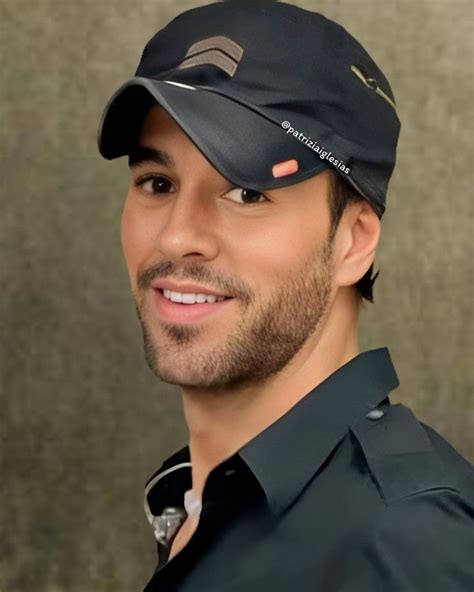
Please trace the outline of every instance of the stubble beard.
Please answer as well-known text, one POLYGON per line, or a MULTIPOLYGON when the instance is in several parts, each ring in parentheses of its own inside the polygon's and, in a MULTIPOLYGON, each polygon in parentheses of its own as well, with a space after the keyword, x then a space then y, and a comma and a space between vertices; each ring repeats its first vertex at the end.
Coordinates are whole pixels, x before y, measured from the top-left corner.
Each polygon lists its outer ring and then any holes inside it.
POLYGON ((235 322, 236 329, 213 347, 200 350, 198 345, 202 331, 212 331, 212 326, 208 324, 203 329, 198 326, 161 323, 161 331, 166 334, 159 344, 157 335, 152 330, 150 316, 143 299, 140 303, 135 296, 136 312, 142 327, 145 359, 150 369, 157 378, 171 384, 176 384, 189 390, 199 390, 206 389, 226 392, 259 384, 273 377, 286 367, 307 341, 318 329, 330 308, 332 271, 333 240, 329 239, 296 276, 289 278, 286 284, 279 287, 268 302, 258 302, 237 300, 236 304, 240 307, 240 316, 235 322))

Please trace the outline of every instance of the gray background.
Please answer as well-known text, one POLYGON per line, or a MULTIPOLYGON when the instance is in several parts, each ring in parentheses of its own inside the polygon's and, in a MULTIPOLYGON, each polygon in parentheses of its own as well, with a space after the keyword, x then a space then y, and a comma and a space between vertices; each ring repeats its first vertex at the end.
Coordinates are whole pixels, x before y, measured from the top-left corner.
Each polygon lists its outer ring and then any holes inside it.
MULTIPOLYGON (((96 145, 97 125, 106 102, 119 85, 133 75, 146 41, 178 13, 203 3, 182 1, 0 0, 0 94, 2 215, 0 219, 2 256, 1 405, 2 415, 0 592, 127 591, 142 590, 155 565, 154 539, 142 509, 143 484, 165 457, 187 442, 178 387, 157 382, 143 360, 141 331, 136 317, 119 239, 119 219, 129 180, 126 158, 108 162, 99 157, 96 145)), ((470 461, 474 461, 472 382, 472 254, 469 237, 472 230, 473 138, 473 0, 315 0, 293 2, 337 20, 361 41, 392 82, 403 123, 396 171, 391 186, 375 268, 382 268, 375 289, 375 305, 367 304, 360 323, 363 350, 388 345, 402 383, 390 399, 410 406, 420 419, 437 430, 470 461)))

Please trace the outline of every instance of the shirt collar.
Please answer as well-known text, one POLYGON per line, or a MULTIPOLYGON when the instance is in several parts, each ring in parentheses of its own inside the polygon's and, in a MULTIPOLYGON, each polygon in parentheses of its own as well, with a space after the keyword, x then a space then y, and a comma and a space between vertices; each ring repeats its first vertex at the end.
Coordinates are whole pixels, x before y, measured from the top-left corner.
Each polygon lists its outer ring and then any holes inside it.
POLYGON ((389 392, 400 384, 387 347, 361 353, 339 368, 315 387, 283 416, 238 451, 259 481, 264 490, 271 509, 277 516, 286 509, 320 467, 340 440, 345 436, 351 424, 379 404, 389 392))
MULTIPOLYGON (((236 452, 250 469, 262 488, 270 508, 275 515, 279 515, 291 504, 311 478, 315 474, 338 443, 346 434, 351 424, 380 404, 400 383, 392 362, 388 348, 384 347, 360 353, 338 369, 316 386, 281 417, 261 432, 236 452)), ((159 488, 164 492, 170 487, 170 476, 175 486, 179 478, 186 489, 191 487, 190 475, 191 467, 189 446, 185 446, 169 458, 148 482, 145 491, 145 509, 151 521, 147 498, 152 488, 154 500, 161 498, 155 486, 161 481, 159 488)), ((160 511, 164 504, 159 502, 160 511)))

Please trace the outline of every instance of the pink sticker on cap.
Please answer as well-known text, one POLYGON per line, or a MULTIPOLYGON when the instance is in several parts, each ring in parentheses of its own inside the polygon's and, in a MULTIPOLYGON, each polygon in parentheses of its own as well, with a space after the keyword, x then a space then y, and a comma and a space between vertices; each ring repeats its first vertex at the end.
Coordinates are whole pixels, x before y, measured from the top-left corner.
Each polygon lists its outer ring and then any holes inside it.
POLYGON ((274 177, 277 178, 293 174, 298 171, 299 165, 297 160, 294 159, 279 163, 273 166, 272 171, 274 177))

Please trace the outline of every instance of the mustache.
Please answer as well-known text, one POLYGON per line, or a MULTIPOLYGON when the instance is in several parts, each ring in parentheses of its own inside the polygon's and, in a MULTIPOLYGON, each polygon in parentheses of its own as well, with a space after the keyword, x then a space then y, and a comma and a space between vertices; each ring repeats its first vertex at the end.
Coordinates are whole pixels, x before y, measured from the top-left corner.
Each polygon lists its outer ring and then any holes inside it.
POLYGON ((137 273, 137 288, 138 292, 142 292, 148 289, 155 279, 163 278, 174 279, 178 281, 187 281, 206 284, 214 288, 218 291, 227 292, 239 297, 247 301, 251 298, 251 292, 247 286, 241 281, 230 281, 217 276, 208 268, 194 262, 189 264, 185 267, 178 268, 173 262, 168 260, 157 263, 137 273))

